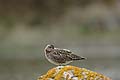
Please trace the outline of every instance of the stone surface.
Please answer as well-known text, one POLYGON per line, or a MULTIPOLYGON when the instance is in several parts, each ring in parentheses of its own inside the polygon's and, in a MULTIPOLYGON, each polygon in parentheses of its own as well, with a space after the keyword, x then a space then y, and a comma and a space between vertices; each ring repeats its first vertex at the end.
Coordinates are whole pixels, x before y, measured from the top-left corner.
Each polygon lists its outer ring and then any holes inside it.
POLYGON ((111 79, 99 73, 93 71, 87 70, 89 69, 81 68, 77 67, 68 65, 69 66, 60 66, 53 68, 49 70, 48 71, 47 73, 39 77, 38 80, 111 80, 111 79))

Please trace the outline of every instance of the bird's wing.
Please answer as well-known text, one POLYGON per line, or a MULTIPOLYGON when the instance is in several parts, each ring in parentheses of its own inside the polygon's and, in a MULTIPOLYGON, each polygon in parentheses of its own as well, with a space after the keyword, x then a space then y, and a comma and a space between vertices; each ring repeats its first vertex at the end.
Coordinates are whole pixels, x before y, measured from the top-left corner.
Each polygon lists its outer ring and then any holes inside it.
POLYGON ((66 59, 66 61, 72 61, 76 56, 77 58, 77 56, 73 54, 70 50, 66 49, 56 49, 57 53, 59 53, 60 56, 66 59))
POLYGON ((64 49, 58 49, 56 50, 58 54, 62 57, 66 58, 68 61, 71 60, 82 60, 86 58, 73 54, 70 50, 64 49))
POLYGON ((55 48, 54 52, 50 55, 53 56, 54 59, 58 61, 56 62, 62 62, 71 61, 71 58, 67 56, 69 55, 67 54, 73 53, 70 51, 65 49, 61 49, 55 48))

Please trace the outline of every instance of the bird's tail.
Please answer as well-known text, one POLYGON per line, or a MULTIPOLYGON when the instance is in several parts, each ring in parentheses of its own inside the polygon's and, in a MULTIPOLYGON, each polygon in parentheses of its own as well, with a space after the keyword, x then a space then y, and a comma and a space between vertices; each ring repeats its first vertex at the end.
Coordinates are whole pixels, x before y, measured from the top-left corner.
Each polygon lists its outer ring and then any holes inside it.
POLYGON ((72 60, 86 60, 87 58, 80 56, 74 55, 73 53, 72 58, 72 60))

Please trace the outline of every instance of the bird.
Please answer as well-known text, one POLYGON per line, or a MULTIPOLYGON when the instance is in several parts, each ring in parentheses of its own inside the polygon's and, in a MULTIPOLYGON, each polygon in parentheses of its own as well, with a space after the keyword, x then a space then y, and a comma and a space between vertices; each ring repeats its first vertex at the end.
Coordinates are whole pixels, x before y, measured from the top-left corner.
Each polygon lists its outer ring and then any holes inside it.
POLYGON ((71 51, 67 49, 65 49, 55 48, 53 44, 50 44, 46 46, 44 50, 45 56, 47 60, 51 63, 55 65, 61 66, 66 65, 74 61, 80 60, 84 60, 87 58, 80 56, 79 56, 75 54, 71 51))

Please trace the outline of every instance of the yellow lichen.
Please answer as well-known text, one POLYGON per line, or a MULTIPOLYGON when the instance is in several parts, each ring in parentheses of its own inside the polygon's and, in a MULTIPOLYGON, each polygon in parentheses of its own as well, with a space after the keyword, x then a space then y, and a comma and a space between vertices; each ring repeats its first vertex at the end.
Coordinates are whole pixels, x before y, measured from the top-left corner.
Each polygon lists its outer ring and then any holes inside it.
POLYGON ((79 80, 85 79, 88 80, 111 80, 109 78, 101 74, 88 70, 84 68, 81 68, 73 66, 61 66, 63 67, 59 68, 59 70, 57 70, 58 68, 57 67, 49 70, 45 75, 41 76, 38 80, 47 80, 51 79, 56 80, 64 80, 62 79, 68 80, 72 80, 73 77, 78 79, 79 80), (64 72, 68 73, 68 74, 64 75, 64 72), (73 75, 70 74, 69 73, 70 71, 72 74, 73 75), (64 77, 65 76, 67 77, 64 77))
POLYGON ((55 70, 57 69, 54 68, 52 69, 51 69, 46 73, 48 74, 44 75, 40 78, 43 78, 39 80, 47 80, 49 78, 55 77, 53 75, 57 72, 55 70))

